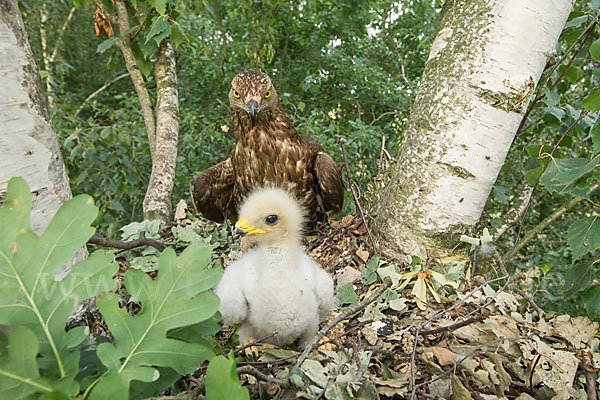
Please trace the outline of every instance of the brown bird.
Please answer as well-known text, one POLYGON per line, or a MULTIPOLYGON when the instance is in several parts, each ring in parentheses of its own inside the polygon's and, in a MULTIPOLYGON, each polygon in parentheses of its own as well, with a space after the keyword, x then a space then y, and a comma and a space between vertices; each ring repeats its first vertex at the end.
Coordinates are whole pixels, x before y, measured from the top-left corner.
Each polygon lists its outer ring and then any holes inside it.
POLYGON ((213 166, 201 173, 194 184, 194 200, 197 208, 207 218, 220 223, 226 218, 236 222, 239 205, 255 189, 261 187, 279 187, 293 194, 301 205, 308 211, 310 219, 315 221, 318 207, 322 214, 327 211, 339 212, 342 208, 344 191, 340 169, 319 144, 312 140, 297 133, 289 116, 284 110, 269 76, 262 72, 249 70, 240 73, 233 78, 229 97, 235 140, 235 146, 229 158, 222 162, 213 166))

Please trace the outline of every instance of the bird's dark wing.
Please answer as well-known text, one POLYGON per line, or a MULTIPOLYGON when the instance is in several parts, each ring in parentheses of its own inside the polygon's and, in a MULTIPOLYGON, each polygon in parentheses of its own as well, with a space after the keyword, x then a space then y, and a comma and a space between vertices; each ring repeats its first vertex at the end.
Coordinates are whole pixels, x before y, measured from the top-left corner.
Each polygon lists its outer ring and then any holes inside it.
POLYGON ((344 188, 340 169, 329 155, 323 151, 319 151, 316 155, 312 171, 317 183, 318 194, 326 211, 330 210, 336 213, 342 210, 344 198, 344 188))
POLYGON ((323 211, 332 211, 335 213, 341 211, 344 199, 344 187, 343 185, 341 171, 334 161, 325 151, 320 144, 304 136, 300 136, 300 141, 304 149, 314 155, 311 172, 314 178, 316 184, 317 200, 323 211))
POLYGON ((195 182, 194 187, 194 201, 198 210, 204 217, 216 222, 223 222, 226 217, 233 211, 235 214, 235 206, 231 202, 234 185, 233 170, 230 157, 224 161, 213 166, 202 172, 195 182))

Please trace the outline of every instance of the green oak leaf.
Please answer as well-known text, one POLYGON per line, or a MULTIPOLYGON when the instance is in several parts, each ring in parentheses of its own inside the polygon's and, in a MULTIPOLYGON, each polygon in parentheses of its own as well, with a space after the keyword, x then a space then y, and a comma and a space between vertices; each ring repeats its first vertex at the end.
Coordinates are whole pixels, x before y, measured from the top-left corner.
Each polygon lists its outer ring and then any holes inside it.
POLYGON ((162 17, 166 12, 166 8, 167 0, 150 0, 150 3, 162 17))
POLYGON ((65 324, 76 302, 93 296, 100 291, 110 290, 113 286, 112 278, 118 267, 113 262, 114 256, 99 250, 79 264, 75 269, 60 281, 55 281, 55 274, 83 246, 96 230, 90 225, 96 217, 98 210, 91 198, 86 195, 77 196, 62 205, 40 237, 32 232, 29 221, 31 210, 31 194, 25 181, 21 178, 14 178, 9 181, 6 198, 0 210, 0 310, 0 324, 11 326, 23 325, 30 329, 38 338, 40 358, 38 364, 43 373, 44 378, 56 381, 60 390, 70 396, 79 393, 79 384, 73 379, 79 370, 79 351, 69 351, 82 342, 86 335, 84 327, 77 327, 65 333, 65 324))
POLYGON ((590 135, 593 141, 593 153, 595 154, 599 152, 600 152, 600 118, 599 118, 591 129, 590 131, 590 135))
POLYGON ((240 385, 235 366, 233 352, 229 352, 229 359, 223 356, 217 356, 212 359, 209 364, 206 373, 206 400, 249 400, 249 391, 240 385))
POLYGON ((209 319, 218 311, 219 299, 210 289, 217 284, 222 273, 220 269, 206 269, 210 259, 210 249, 200 243, 193 243, 178 257, 173 249, 168 248, 162 252, 159 259, 158 276, 154 280, 140 270, 131 269, 124 275, 124 283, 129 293, 141 303, 141 309, 138 314, 132 316, 125 309, 119 308, 117 297, 114 293, 105 293, 97 300, 97 304, 114 338, 115 345, 103 343, 98 346, 97 355, 108 371, 91 391, 91 400, 106 398, 106 391, 110 391, 112 398, 126 398, 132 379, 148 382, 156 381, 160 376, 159 370, 154 367, 167 367, 173 369, 182 375, 189 373, 213 355, 211 349, 199 343, 188 343, 167 337, 167 332, 180 327, 196 324, 209 319))
POLYGON ((22 326, 15 326, 11 330, 6 351, 2 351, 2 357, 0 357, 0 397, 8 399, 19 399, 29 397, 35 393, 48 393, 52 391, 52 387, 40 378, 39 369, 36 362, 36 358, 39 350, 39 343, 35 334, 29 328, 22 326))
POLYGON ((565 298, 568 298, 580 291, 587 288, 592 282, 593 278, 593 265, 585 263, 587 264, 582 264, 574 265, 565 273, 564 282, 562 287, 565 298))

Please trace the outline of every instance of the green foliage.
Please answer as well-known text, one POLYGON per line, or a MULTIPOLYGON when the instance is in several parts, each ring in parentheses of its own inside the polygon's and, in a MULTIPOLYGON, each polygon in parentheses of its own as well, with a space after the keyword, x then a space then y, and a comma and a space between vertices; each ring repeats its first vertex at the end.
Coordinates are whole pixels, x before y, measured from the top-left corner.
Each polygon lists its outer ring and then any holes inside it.
POLYGON ((40 378, 38 367, 36 362, 36 358, 39 350, 39 342, 36 336, 30 329, 25 326, 15 326, 11 331, 9 335, 8 342, 6 347, 2 346, 0 374, 0 383, 1 393, 7 398, 21 399, 31 395, 38 391, 49 392, 53 391, 52 387, 44 380, 40 378))
MULTIPOLYGON (((387 151, 394 156, 428 51, 441 1, 416 3, 409 6, 388 0, 362 1, 345 4, 332 1, 304 2, 272 2, 234 1, 196 3, 159 0, 129 2, 133 51, 151 94, 155 98, 153 70, 154 55, 160 41, 167 35, 177 44, 177 62, 180 108, 180 132, 174 198, 189 198, 188 183, 200 172, 227 157, 232 147, 231 119, 225 105, 231 78, 241 70, 259 68, 271 75, 286 110, 292 117, 299 132, 322 143, 338 164, 343 163, 338 138, 346 137, 353 178, 362 190, 378 169, 382 138, 386 137, 387 151)), ((113 83, 76 112, 85 98, 111 79, 125 72, 120 53, 114 42, 121 33, 114 23, 115 36, 109 39, 104 32, 96 38, 91 31, 94 4, 83 2, 77 8, 59 47, 58 58, 48 71, 53 79, 53 118, 74 193, 90 193, 98 202, 102 217, 96 222, 102 235, 115 237, 120 226, 140 218, 142 201, 151 169, 151 160, 138 100, 128 77, 113 83)), ((41 0, 24 0, 24 17, 35 54, 41 57, 39 9, 45 5, 41 0)), ((68 0, 60 0, 48 9, 47 42, 50 47, 57 43, 57 35, 71 6, 68 0)), ((354 206, 348 190, 344 212, 352 211, 354 206)), ((113 2, 103 1, 107 11, 114 12, 113 2)))
POLYGON ((580 187, 587 188, 590 183, 580 182, 590 175, 600 161, 600 154, 591 159, 583 158, 553 159, 549 161, 549 165, 539 181, 549 190, 561 193, 572 193, 576 192, 581 195, 585 195, 585 190, 581 191, 580 187), (583 183, 583 185, 578 185, 578 183, 583 183))
MULTIPOLYGON (((539 83, 547 81, 540 89, 541 98, 532 109, 508 156, 496 185, 507 190, 493 190, 495 196, 488 206, 491 225, 500 225, 523 188, 525 182, 537 186, 538 195, 534 196, 523 223, 521 239, 546 217, 550 216, 575 197, 582 197, 587 200, 578 203, 531 240, 514 262, 515 266, 524 270, 534 269, 539 273, 528 272, 532 279, 527 281, 531 292, 536 294, 536 301, 543 309, 562 313, 600 315, 591 308, 595 282, 587 278, 598 275, 600 265, 594 262, 599 256, 594 233, 596 228, 594 222, 597 211, 598 191, 589 192, 598 182, 598 169, 600 146, 600 120, 598 91, 600 72, 600 65, 598 61, 600 37, 597 27, 592 26, 588 37, 584 30, 595 20, 598 10, 598 2, 583 0, 576 3, 558 43, 556 60, 564 59, 555 71, 547 67, 539 83), (566 51, 573 45, 573 50, 567 55, 566 51)), ((508 252, 512 246, 517 228, 509 234, 510 240, 500 244, 500 253, 508 252)))
POLYGON ((99 250, 77 265, 76 269, 57 282, 54 278, 56 273, 91 236, 95 230, 90 225, 99 211, 89 196, 81 195, 63 204, 41 236, 32 232, 28 222, 32 204, 29 189, 23 178, 13 178, 9 183, 5 200, 0 209, 0 271, 3 277, 0 283, 0 324, 10 326, 10 335, 0 334, 0 397, 5 398, 35 398, 71 399, 82 393, 90 399, 128 399, 132 393, 144 397, 156 395, 182 375, 189 373, 213 356, 211 345, 204 337, 218 332, 218 299, 212 290, 221 277, 221 268, 207 268, 211 257, 211 249, 200 242, 191 243, 178 257, 170 247, 163 251, 159 259, 159 275, 154 279, 136 269, 129 270, 123 277, 127 290, 141 305, 141 310, 135 315, 120 307, 117 295, 110 291, 114 285, 112 278, 117 268, 112 254, 99 250), (86 327, 76 327, 65 333, 65 325, 76 301, 95 296, 100 291, 97 303, 115 342, 99 339, 92 346, 80 344, 90 334, 86 327), (140 386, 140 382, 148 382, 147 386, 140 386))
POLYGON ((107 370, 91 393, 91 399, 102 399, 108 389, 121 394, 119 398, 127 398, 130 381, 135 379, 145 382, 156 380, 158 376, 155 366, 171 367, 181 375, 189 373, 212 355, 210 349, 200 343, 189 343, 167 338, 167 332, 172 329, 205 321, 214 315, 218 308, 218 299, 214 293, 205 291, 215 286, 222 272, 218 269, 206 269, 199 266, 206 266, 210 257, 209 250, 200 244, 190 245, 178 258, 173 250, 169 248, 163 251, 159 260, 159 276, 154 280, 139 270, 131 269, 125 274, 124 281, 127 291, 143 305, 141 311, 133 317, 126 310, 119 308, 117 296, 112 293, 105 293, 97 302, 98 307, 102 313, 115 340, 116 347, 109 343, 102 343, 97 349, 98 357, 107 370))
POLYGON ((572 254, 573 262, 583 257, 587 253, 593 253, 600 248, 600 216, 593 216, 577 221, 571 225, 567 233, 567 241, 572 250, 572 254))
POLYGON ((354 290, 353 286, 354 285, 350 282, 338 288, 337 291, 336 297, 340 305, 350 304, 354 304, 358 302, 358 296, 354 290))
POLYGON ((212 359, 209 364, 206 373, 206 400, 245 400, 249 399, 249 393, 247 388, 241 386, 235 368, 236 364, 234 358, 233 351, 230 351, 228 358, 221 356, 217 356, 212 359))
MULTIPOLYGON (((0 270, 3 276, 0 286, 0 324, 11 326, 23 334, 23 338, 16 338, 14 332, 9 339, 9 366, 14 365, 16 350, 13 345, 27 343, 27 348, 39 349, 35 353, 41 355, 36 367, 9 371, 13 376, 3 374, 1 379, 10 381, 2 385, 3 388, 18 387, 21 394, 58 391, 71 396, 79 393, 79 383, 74 379, 79 370, 79 351, 70 351, 85 339, 86 333, 83 327, 77 327, 65 333, 64 329, 66 321, 73 308, 75 301, 93 296, 100 290, 109 290, 112 286, 112 277, 116 269, 110 254, 98 251, 79 264, 77 270, 59 281, 54 280, 55 274, 93 234, 94 230, 90 225, 95 218, 98 210, 89 196, 81 195, 65 203, 58 211, 43 234, 39 236, 32 232, 29 221, 31 210, 31 194, 23 178, 12 178, 9 183, 6 198, 0 210, 0 270), (43 370, 42 381, 26 380, 40 374, 39 369, 43 370)), ((30 353, 22 354, 31 367, 30 353)))

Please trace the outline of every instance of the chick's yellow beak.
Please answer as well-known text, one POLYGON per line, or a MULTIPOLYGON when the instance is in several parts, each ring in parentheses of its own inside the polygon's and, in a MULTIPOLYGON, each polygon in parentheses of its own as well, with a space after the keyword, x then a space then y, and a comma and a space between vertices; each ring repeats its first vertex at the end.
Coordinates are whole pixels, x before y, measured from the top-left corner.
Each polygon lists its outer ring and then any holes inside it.
POLYGON ((247 218, 243 217, 236 222, 233 232, 234 237, 257 234, 264 234, 268 233, 268 232, 257 227, 250 226, 249 222, 248 222, 247 218))

